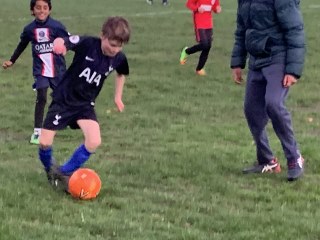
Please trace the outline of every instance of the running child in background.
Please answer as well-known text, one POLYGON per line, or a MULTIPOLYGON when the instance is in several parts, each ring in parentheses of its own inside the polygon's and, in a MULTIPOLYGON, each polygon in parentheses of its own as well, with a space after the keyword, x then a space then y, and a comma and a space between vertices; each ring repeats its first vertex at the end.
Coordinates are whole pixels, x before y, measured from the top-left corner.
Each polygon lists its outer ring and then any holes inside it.
MULTIPOLYGON (((167 6, 169 4, 168 1, 169 0, 162 0, 162 4, 163 6, 167 6)), ((146 0, 146 1, 149 5, 153 5, 153 0, 146 0)))
POLYGON ((180 64, 183 65, 186 63, 188 55, 193 54, 197 52, 201 52, 196 70, 196 74, 201 76, 205 76, 206 74, 204 67, 206 63, 212 44, 213 36, 213 17, 212 12, 216 13, 220 13, 222 9, 220 5, 220 0, 187 0, 186 5, 192 12, 193 14, 194 27, 196 38, 197 44, 191 47, 185 47, 182 51, 180 57, 180 64))
POLYGON ((123 88, 125 81, 125 76, 129 74, 129 68, 126 56, 122 51, 123 45, 129 42, 130 34, 130 28, 127 20, 121 17, 109 17, 102 27, 100 38, 87 36, 86 37, 72 36, 65 38, 57 38, 54 43, 54 52, 58 54, 64 54, 69 50, 75 51, 73 61, 64 75, 62 80, 58 85, 52 95, 52 102, 48 110, 44 123, 40 139, 39 158, 45 169, 49 182, 55 187, 60 187, 67 192, 68 188, 68 181, 69 177, 72 173, 83 165, 96 150, 101 143, 100 127, 94 110, 95 100, 99 94, 106 78, 115 70, 115 89, 114 102, 119 112, 123 112, 124 106, 122 99, 123 88), (81 129, 84 136, 84 140, 74 152, 70 158, 62 166, 57 166, 53 161, 53 142, 56 132, 64 129, 68 126, 74 129, 81 129))
POLYGON ((31 23, 25 26, 20 36, 20 40, 10 60, 4 62, 2 65, 4 69, 10 68, 16 61, 26 48, 31 41, 31 43, 33 62, 33 70, 34 82, 33 87, 37 92, 34 114, 34 130, 29 143, 35 144, 39 144, 39 139, 43 122, 44 111, 47 99, 47 91, 50 86, 53 90, 66 69, 64 56, 53 53, 53 42, 55 38, 69 36, 64 25, 58 21, 50 17, 51 9, 52 9, 51 0, 30 0, 30 6, 31 14, 36 18, 31 23))

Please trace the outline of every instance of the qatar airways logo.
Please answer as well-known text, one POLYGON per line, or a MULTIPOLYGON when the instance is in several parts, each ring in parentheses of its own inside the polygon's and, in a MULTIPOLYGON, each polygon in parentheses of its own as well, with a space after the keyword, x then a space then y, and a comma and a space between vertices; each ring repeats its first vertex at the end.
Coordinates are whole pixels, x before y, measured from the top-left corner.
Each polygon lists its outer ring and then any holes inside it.
POLYGON ((53 48, 53 43, 44 43, 42 44, 37 44, 35 45, 35 49, 38 53, 42 54, 40 53, 45 53, 52 52, 53 48))

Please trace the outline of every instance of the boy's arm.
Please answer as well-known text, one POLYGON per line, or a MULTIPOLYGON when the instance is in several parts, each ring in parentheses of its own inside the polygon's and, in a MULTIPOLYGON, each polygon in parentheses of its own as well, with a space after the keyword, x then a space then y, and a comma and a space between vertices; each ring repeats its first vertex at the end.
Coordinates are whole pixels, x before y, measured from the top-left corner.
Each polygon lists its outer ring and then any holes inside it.
POLYGON ((122 101, 122 97, 123 89, 125 81, 125 75, 116 73, 115 84, 115 88, 114 101, 116 105, 119 112, 122 112, 124 109, 124 105, 122 101))
POLYGON ((222 10, 220 3, 220 0, 216 0, 212 8, 212 11, 216 13, 220 13, 222 10))
POLYGON ((239 8, 238 6, 237 15, 237 24, 236 29, 234 33, 235 39, 231 57, 230 67, 233 69, 235 68, 239 68, 244 69, 246 64, 247 56, 247 52, 245 44, 245 40, 246 28, 243 20, 239 12, 239 8))
POLYGON ((59 55, 62 54, 60 55, 65 55, 67 51, 67 49, 65 45, 65 42, 63 38, 57 37, 59 38, 56 38, 53 42, 53 51, 54 53, 59 55))
POLYGON ((18 45, 10 59, 10 61, 14 64, 15 62, 26 48, 28 45, 29 41, 26 41, 22 39, 21 40, 18 45))
POLYGON ((186 5, 187 8, 194 12, 198 10, 199 5, 197 0, 187 0, 186 5))
POLYGON ((22 53, 26 48, 28 46, 29 42, 28 37, 27 39, 26 34, 24 30, 20 37, 20 41, 10 59, 10 60, 4 62, 2 66, 3 66, 4 70, 5 69, 12 66, 16 61, 22 53))
POLYGON ((289 74, 299 79, 302 74, 305 58, 306 48, 303 17, 300 8, 298 1, 293 1, 288 4, 288 2, 284 0, 275 1, 275 7, 277 19, 284 34, 284 40, 286 44, 287 48, 286 55, 286 59, 285 74, 289 74))
POLYGON ((65 55, 68 50, 76 51, 79 50, 85 49, 88 44, 91 44, 89 43, 84 41, 90 37, 82 37, 78 35, 72 35, 72 36, 61 38, 63 37, 60 37, 56 38, 53 42, 53 52, 56 54, 60 54, 65 55), (85 45, 85 46, 83 45, 84 43, 85 45))
POLYGON ((61 27, 57 28, 57 36, 64 38, 65 37, 69 37, 71 35, 67 30, 65 26, 61 23, 60 22, 60 26, 61 27))

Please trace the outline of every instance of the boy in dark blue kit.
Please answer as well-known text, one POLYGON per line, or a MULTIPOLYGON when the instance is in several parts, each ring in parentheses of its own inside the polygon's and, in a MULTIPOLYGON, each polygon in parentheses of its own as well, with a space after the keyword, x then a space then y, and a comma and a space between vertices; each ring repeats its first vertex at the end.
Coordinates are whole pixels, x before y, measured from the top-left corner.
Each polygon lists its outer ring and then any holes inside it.
POLYGON ((235 42, 231 59, 231 66, 234 81, 239 84, 242 82, 242 70, 246 64, 247 53, 249 56, 249 70, 247 78, 244 106, 245 115, 256 145, 257 159, 257 164, 251 167, 244 169, 243 173, 281 172, 280 165, 270 148, 265 128, 270 118, 274 130, 280 141, 287 161, 288 170, 287 175, 288 181, 294 181, 301 177, 304 171, 304 160, 301 154, 294 136, 291 117, 285 105, 285 101, 287 97, 290 87, 295 84, 302 74, 305 54, 305 42, 303 21, 299 5, 301 0, 263 0, 259 1, 245 0, 238 0, 237 24, 237 28, 235 32, 235 42))
POLYGON ((99 93, 107 76, 115 70, 116 72, 114 101, 118 110, 122 112, 124 108, 122 97, 123 88, 125 80, 125 76, 129 74, 129 68, 126 56, 122 51, 123 45, 129 42, 130 34, 130 29, 127 20, 121 17, 111 17, 103 24, 100 38, 94 37, 87 37, 71 36, 68 38, 57 38, 54 42, 54 52, 58 54, 65 54, 67 50, 72 50, 75 52, 73 61, 63 77, 62 81, 58 85, 52 95, 52 101, 45 119, 40 140, 39 157, 47 173, 49 182, 54 186, 60 186, 67 191, 68 179, 71 174, 85 163, 101 143, 100 127, 94 110, 95 100, 99 93), (75 151, 68 161, 60 166, 56 166, 52 160, 52 145, 56 131, 66 128, 68 126, 74 129, 80 128, 84 135, 84 141, 75 151))
POLYGON ((24 27, 20 37, 20 41, 10 60, 4 62, 2 66, 6 69, 12 66, 16 61, 31 41, 32 48, 33 66, 33 74, 35 82, 33 86, 37 92, 36 102, 34 116, 34 132, 31 137, 30 143, 35 144, 39 144, 39 138, 43 121, 44 111, 47 99, 47 93, 48 87, 54 89, 66 69, 64 57, 53 53, 53 42, 55 38, 69 36, 64 25, 50 17, 51 9, 52 9, 51 0, 30 0, 30 6, 31 14, 35 17, 34 21, 24 27))

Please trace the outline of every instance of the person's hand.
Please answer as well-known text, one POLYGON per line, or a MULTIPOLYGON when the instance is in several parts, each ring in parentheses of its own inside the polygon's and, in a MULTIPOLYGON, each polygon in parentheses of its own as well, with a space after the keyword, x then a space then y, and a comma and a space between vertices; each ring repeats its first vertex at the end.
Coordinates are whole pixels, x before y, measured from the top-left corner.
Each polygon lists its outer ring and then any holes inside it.
POLYGON ((198 12, 200 13, 207 12, 211 12, 212 10, 212 6, 207 4, 201 4, 198 8, 198 12))
POLYGON ((122 112, 124 109, 124 105, 121 99, 115 99, 115 104, 119 112, 122 112))
POLYGON ((63 44, 65 43, 63 39, 61 38, 56 38, 53 42, 53 52, 60 55, 60 54, 65 55, 67 51, 66 46, 63 44))
POLYGON ((217 6, 215 10, 215 13, 219 14, 219 12, 220 14, 222 10, 221 6, 217 6))
POLYGON ((198 12, 201 13, 205 12, 205 7, 204 9, 203 5, 200 5, 198 8, 198 12))
POLYGON ((12 66, 14 64, 10 61, 6 61, 4 62, 3 62, 2 66, 5 70, 6 69, 12 66))
POLYGON ((233 68, 232 71, 232 75, 233 79, 236 84, 241 84, 243 82, 242 73, 242 69, 240 68, 233 68))
POLYGON ((288 74, 287 73, 284 77, 283 82, 283 86, 287 88, 288 87, 292 86, 293 85, 297 82, 297 78, 292 75, 288 74))

